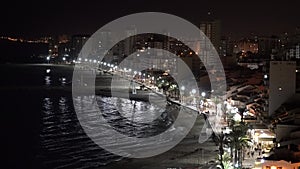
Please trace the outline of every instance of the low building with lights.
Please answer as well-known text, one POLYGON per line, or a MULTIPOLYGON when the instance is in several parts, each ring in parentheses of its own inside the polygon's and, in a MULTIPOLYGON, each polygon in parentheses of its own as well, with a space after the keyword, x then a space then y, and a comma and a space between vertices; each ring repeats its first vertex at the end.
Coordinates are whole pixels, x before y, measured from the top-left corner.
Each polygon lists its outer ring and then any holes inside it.
POLYGON ((296 163, 289 162, 282 160, 277 161, 261 160, 263 161, 259 161, 254 164, 256 164, 254 169, 300 169, 300 162, 294 162, 296 163))

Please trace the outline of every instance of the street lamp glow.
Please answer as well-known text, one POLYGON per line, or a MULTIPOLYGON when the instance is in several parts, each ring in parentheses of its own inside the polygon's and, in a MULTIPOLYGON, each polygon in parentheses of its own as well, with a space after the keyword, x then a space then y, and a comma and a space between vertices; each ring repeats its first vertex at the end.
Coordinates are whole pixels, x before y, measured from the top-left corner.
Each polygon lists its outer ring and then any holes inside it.
POLYGON ((85 59, 85 62, 89 61, 87 60, 89 59, 85 59))
POLYGON ((181 86, 181 88, 180 88, 183 92, 185 90, 185 86, 181 86))
POLYGON ((192 94, 196 94, 196 89, 192 89, 191 93, 192 91, 192 94))
POLYGON ((47 58, 48 62, 50 60, 50 56, 47 56, 46 60, 47 58))
POLYGON ((239 121, 237 122, 241 121, 241 115, 238 113, 236 113, 233 117, 234 121, 239 121))
POLYGON ((226 107, 229 111, 232 107, 230 104, 227 104, 226 107))
POLYGON ((206 95, 205 91, 204 93, 203 91, 201 94, 202 97, 205 97, 206 95))
POLYGON ((235 167, 238 168, 239 166, 238 162, 237 164, 236 162, 235 167))
POLYGON ((137 73, 137 71, 134 71, 134 75, 138 74, 137 73))
POLYGON ((67 59, 64 57, 61 59, 64 61, 67 59))
POLYGON ((81 58, 78 58, 79 61, 81 61, 81 58))

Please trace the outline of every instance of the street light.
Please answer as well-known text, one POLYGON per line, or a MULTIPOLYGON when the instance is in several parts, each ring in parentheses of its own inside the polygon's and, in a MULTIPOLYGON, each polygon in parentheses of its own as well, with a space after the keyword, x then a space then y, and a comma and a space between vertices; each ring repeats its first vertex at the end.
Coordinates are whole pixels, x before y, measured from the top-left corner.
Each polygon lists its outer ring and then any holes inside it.
POLYGON ((191 93, 194 94, 196 94, 196 89, 192 89, 191 93))
POLYGON ((180 89, 182 92, 182 94, 180 91, 181 101, 183 104, 184 102, 184 96, 185 86, 181 86, 180 89))
POLYGON ((202 97, 205 97, 206 95, 205 91, 204 93, 203 91, 201 94, 202 97))
POLYGON ((50 56, 47 56, 46 60, 48 61, 48 64, 50 60, 50 56))
MULTIPOLYGON (((197 91, 195 90, 197 89, 192 89, 191 92, 191 96, 193 96, 195 95, 197 91)), ((196 98, 194 97, 193 98, 192 104, 196 104, 196 98)))
POLYGON ((238 113, 236 113, 233 117, 234 121, 237 122, 241 122, 242 118, 240 114, 238 113))
POLYGON ((51 69, 46 69, 46 73, 50 73, 51 71, 51 69))

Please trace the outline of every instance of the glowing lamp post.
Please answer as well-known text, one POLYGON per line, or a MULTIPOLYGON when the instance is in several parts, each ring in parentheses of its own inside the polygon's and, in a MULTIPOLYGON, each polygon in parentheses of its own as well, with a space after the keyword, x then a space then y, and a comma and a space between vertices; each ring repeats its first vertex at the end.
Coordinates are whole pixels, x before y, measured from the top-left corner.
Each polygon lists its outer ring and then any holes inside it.
POLYGON ((50 60, 50 56, 47 56, 46 59, 49 65, 50 60))
POLYGON ((192 89, 191 92, 191 97, 193 97, 192 102, 192 104, 196 104, 196 98, 194 96, 196 93, 197 92, 196 89, 192 89))
POLYGON ((181 102, 184 103, 184 96, 185 86, 181 86, 180 89, 181 93, 180 94, 181 98, 181 102))

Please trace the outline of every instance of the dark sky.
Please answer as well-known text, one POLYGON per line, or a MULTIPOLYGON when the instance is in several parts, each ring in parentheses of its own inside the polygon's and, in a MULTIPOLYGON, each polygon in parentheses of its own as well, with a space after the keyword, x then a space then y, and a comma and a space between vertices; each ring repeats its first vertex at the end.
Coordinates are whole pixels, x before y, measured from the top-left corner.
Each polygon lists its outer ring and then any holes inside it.
POLYGON ((32 1, 24 1, 18 2, 10 0, 6 4, 2 1, 0 13, 0 35, 31 36, 69 34, 92 34, 98 29, 106 23, 125 15, 140 12, 150 11, 170 13, 186 19, 195 24, 197 24, 206 18, 209 10, 213 17, 221 20, 223 34, 238 37, 244 35, 248 35, 251 33, 268 35, 281 33, 286 31, 293 32, 297 26, 300 26, 300 7, 296 1, 282 1, 276 2, 269 0, 249 0, 245 1, 227 0, 183 0, 179 1, 159 0, 97 0, 93 1, 89 0, 82 0, 77 2, 67 0, 55 1, 57 0, 47 1, 41 0, 36 2, 32 1))

